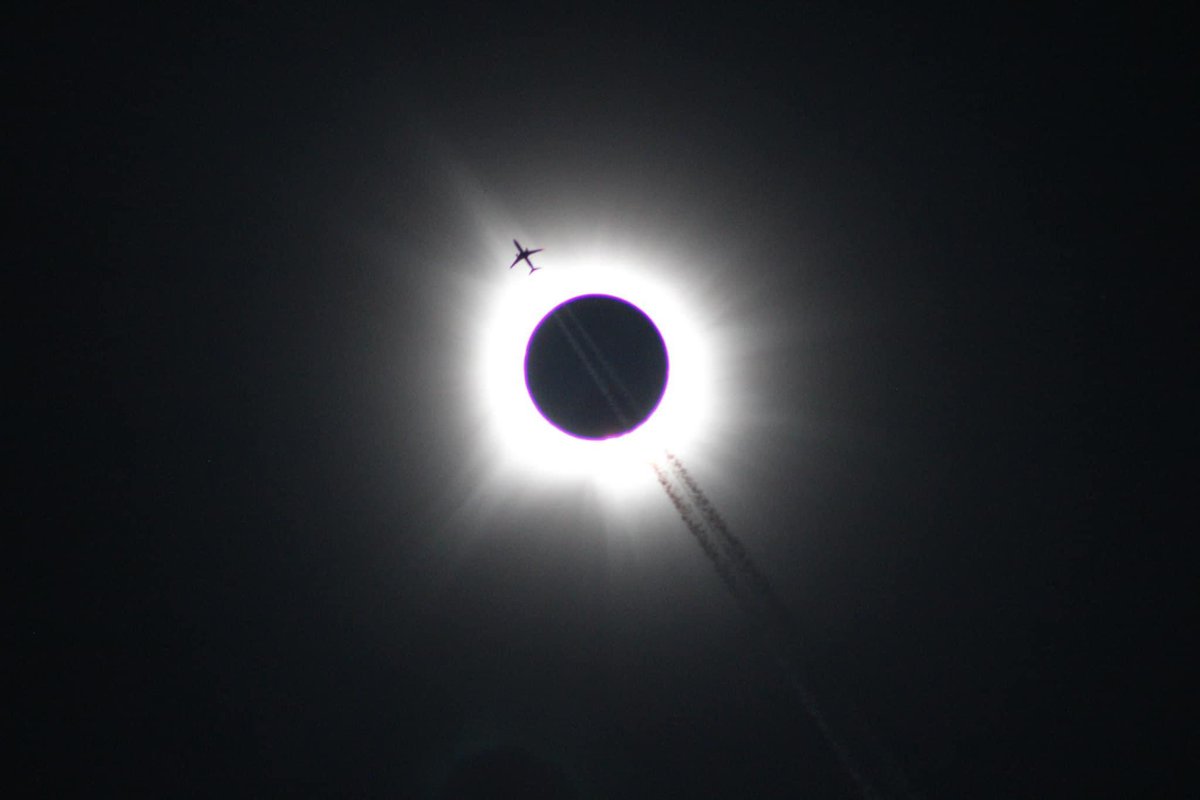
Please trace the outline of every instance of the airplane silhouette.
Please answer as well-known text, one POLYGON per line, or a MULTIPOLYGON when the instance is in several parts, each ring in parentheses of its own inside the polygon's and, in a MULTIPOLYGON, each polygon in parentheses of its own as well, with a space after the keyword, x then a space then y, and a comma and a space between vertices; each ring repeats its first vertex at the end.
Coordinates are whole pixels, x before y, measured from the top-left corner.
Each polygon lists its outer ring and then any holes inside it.
POLYGON ((523 259, 530 268, 530 275, 541 268, 535 267, 530 260, 529 256, 537 252, 541 252, 544 248, 530 249, 525 248, 514 238, 513 243, 516 247, 518 252, 516 257, 508 269, 510 269, 523 259))

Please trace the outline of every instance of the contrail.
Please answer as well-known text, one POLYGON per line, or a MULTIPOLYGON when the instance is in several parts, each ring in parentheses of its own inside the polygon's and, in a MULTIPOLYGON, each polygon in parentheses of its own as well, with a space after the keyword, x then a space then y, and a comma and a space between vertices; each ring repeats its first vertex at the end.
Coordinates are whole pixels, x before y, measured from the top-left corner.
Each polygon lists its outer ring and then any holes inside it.
POLYGON ((696 540, 705 554, 713 564, 725 585, 735 597, 740 598, 742 593, 732 570, 718 551, 710 534, 672 484, 667 474, 659 464, 653 463, 652 467, 661 486, 679 514, 686 527, 696 540))
POLYGON ((861 797, 871 800, 881 797, 854 760, 842 738, 833 728, 801 675, 799 660, 801 650, 792 617, 773 589, 765 576, 752 560, 739 538, 733 534, 715 507, 677 456, 667 451, 665 461, 671 472, 658 463, 652 464, 656 477, 684 523, 714 566, 723 582, 743 609, 755 629, 759 631, 776 662, 786 676, 800 703, 829 746, 861 797), (679 487, 670 479, 673 474, 679 487))
MULTIPOLYGON (((599 373, 596 368, 571 331, 569 326, 556 310, 552 315, 578 357, 601 392, 618 422, 623 428, 628 429, 630 426, 628 417, 619 406, 608 385, 599 373)), ((582 332, 583 328, 576 323, 576 327, 582 332)))
POLYGON ((636 409, 638 404, 616 370, 590 335, 585 326, 580 323, 570 304, 562 307, 594 356, 610 382, 621 392, 630 409, 636 409))
POLYGON ((774 624, 790 636, 795 627, 790 613, 780 600, 763 573, 758 568, 751 559, 743 544, 729 529, 722 517, 683 464, 674 454, 668 451, 665 456, 668 464, 687 489, 694 504, 708 525, 718 536, 728 558, 735 563, 742 578, 764 606, 763 610, 772 615, 774 624))
MULTIPOLYGON (((803 651, 792 616, 763 573, 754 562, 740 539, 734 534, 707 495, 677 456, 667 450, 662 463, 651 463, 657 480, 688 530, 714 567, 721 580, 740 606, 790 684, 801 705, 828 745, 860 796, 866 800, 874 800, 881 796, 859 767, 842 738, 833 728, 802 677, 801 658, 803 651)), ((614 387, 622 394, 631 414, 636 404, 620 376, 567 304, 553 313, 554 318, 619 423, 629 429, 629 416, 614 393, 614 387)))

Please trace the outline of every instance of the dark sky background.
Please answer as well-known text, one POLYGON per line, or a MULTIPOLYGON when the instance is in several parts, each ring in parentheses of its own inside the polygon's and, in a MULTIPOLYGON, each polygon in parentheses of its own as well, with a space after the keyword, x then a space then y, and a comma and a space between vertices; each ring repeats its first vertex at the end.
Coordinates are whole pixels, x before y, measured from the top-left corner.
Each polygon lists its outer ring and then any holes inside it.
MULTIPOLYGON (((296 3, 277 9, 70 13, 17 23, 8 175, 32 221, 16 236, 9 271, 20 379, 10 389, 18 553, 7 564, 16 778, 44 795, 432 797, 470 782, 472 760, 492 752, 492 788, 525 774, 574 797, 854 797, 852 786, 664 497, 630 515, 639 523, 617 531, 585 491, 497 492, 465 409, 463 343, 479 320, 461 286, 509 276, 507 237, 552 249, 582 230, 629 242, 669 240, 705 257, 673 279, 710 287, 716 341, 735 342, 737 410, 706 449, 681 454, 793 613, 811 688, 882 791, 936 798, 1156 795, 1174 786, 1197 741, 1176 686, 1193 632, 1195 555, 1164 510, 1174 460, 1194 453, 1194 422, 1164 440, 1154 429, 1171 363, 1143 334, 1172 288, 1148 255, 1167 230, 1158 209, 1185 179, 1158 157, 1191 132, 1170 122, 1186 62, 1182 17, 964 10, 950 16, 782 6, 774 10, 563 11, 557 4, 483 14, 404 7, 334 11, 296 3), (488 221, 461 195, 464 174, 498 214, 488 221), (501 247, 479 258, 480 225, 500 225, 501 247)), ((1182 339, 1188 317, 1165 315, 1158 329, 1182 339)))

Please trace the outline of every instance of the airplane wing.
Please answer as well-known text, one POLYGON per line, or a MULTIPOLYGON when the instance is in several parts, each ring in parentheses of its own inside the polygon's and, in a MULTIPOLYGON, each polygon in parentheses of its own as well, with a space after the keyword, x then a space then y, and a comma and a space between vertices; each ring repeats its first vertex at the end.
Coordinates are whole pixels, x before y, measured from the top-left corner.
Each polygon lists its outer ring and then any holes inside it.
POLYGON ((510 269, 514 266, 522 259, 522 255, 518 255, 510 265, 510 269))
POLYGON ((535 253, 542 252, 544 248, 539 248, 532 250, 528 251, 528 254, 531 255, 535 253))

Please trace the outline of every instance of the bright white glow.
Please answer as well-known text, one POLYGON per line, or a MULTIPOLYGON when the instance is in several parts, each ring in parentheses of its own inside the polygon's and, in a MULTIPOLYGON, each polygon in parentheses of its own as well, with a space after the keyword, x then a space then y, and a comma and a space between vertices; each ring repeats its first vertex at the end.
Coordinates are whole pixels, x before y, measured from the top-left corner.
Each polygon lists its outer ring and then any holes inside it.
POLYGON ((495 455, 505 468, 532 481, 591 480, 607 491, 623 492, 648 485, 646 465, 668 449, 687 451, 716 413, 713 386, 713 344, 705 334, 699 303, 683 280, 667 281, 669 273, 681 273, 658 260, 605 248, 577 251, 558 245, 533 258, 542 269, 531 276, 522 265, 498 273, 494 284, 482 292, 482 323, 478 330, 475 395, 495 455), (528 393, 524 378, 524 359, 527 342, 541 319, 559 303, 585 294, 607 294, 626 300, 641 310, 653 321, 665 341, 669 362, 668 383, 658 408, 644 424, 627 435, 599 441, 577 439, 555 428, 541 416, 528 393))

